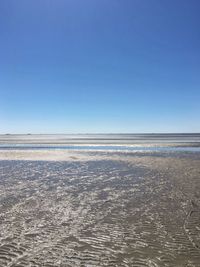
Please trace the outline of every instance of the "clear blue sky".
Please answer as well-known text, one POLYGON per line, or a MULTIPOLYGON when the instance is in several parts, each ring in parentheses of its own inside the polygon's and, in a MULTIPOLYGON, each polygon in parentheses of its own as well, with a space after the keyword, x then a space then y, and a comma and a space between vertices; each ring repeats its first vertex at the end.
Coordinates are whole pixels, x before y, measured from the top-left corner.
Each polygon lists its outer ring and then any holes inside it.
POLYGON ((30 132, 34 133, 121 132, 200 132, 200 0, 194 0, 42 0, 0 0, 0 132, 21 133, 30 132))

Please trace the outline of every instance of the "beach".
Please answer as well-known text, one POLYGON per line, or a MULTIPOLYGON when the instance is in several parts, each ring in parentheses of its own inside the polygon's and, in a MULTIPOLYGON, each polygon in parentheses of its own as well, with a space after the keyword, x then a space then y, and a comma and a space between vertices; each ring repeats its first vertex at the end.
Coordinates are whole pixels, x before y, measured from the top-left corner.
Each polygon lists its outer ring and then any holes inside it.
POLYGON ((200 135, 194 135, 141 135, 132 135, 70 136, 36 136, 32 135, 20 136, 5 135, 0 138, 0 266, 4 267, 25 266, 51 266, 68 267, 85 266, 89 267, 96 266, 180 267, 184 266, 193 267, 200 267, 200 135))

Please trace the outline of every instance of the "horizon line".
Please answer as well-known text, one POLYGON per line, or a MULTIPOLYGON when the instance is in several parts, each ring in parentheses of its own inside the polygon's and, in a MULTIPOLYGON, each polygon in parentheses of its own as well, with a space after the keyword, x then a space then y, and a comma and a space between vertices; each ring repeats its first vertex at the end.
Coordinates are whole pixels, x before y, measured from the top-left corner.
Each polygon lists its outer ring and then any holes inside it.
POLYGON ((7 132, 9 133, 0 133, 0 135, 99 135, 104 135, 108 134, 109 135, 114 134, 112 135, 121 134, 155 134, 200 134, 200 132, 81 132, 73 133, 75 132, 69 133, 11 133, 7 132))

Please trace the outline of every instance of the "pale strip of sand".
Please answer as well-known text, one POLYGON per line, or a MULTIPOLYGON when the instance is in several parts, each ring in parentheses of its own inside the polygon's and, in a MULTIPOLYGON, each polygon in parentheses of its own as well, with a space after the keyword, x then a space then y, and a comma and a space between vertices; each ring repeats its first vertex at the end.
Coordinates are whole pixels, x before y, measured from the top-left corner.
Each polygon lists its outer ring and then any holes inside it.
MULTIPOLYGON (((1 150, 0 153, 0 160, 22 160, 41 161, 84 161, 88 160, 88 155, 72 151, 60 150, 1 150)), ((90 161, 93 157, 95 159, 98 157, 94 156, 90 156, 90 161)))

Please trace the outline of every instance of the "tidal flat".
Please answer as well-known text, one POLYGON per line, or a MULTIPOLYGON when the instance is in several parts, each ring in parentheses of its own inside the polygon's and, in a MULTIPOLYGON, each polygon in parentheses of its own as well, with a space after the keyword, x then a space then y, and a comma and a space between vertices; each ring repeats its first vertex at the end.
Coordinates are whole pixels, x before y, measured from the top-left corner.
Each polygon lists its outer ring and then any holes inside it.
MULTIPOLYGON (((34 267, 38 266, 53 267, 94 267, 98 266, 155 267, 200 267, 200 152, 191 150, 139 150, 139 151, 95 149, 87 150, 82 149, 72 150, 60 148, 56 149, 20 149, 6 144, 0 151, 0 267, 34 267)), ((198 148, 196 139, 195 143, 198 148)))

